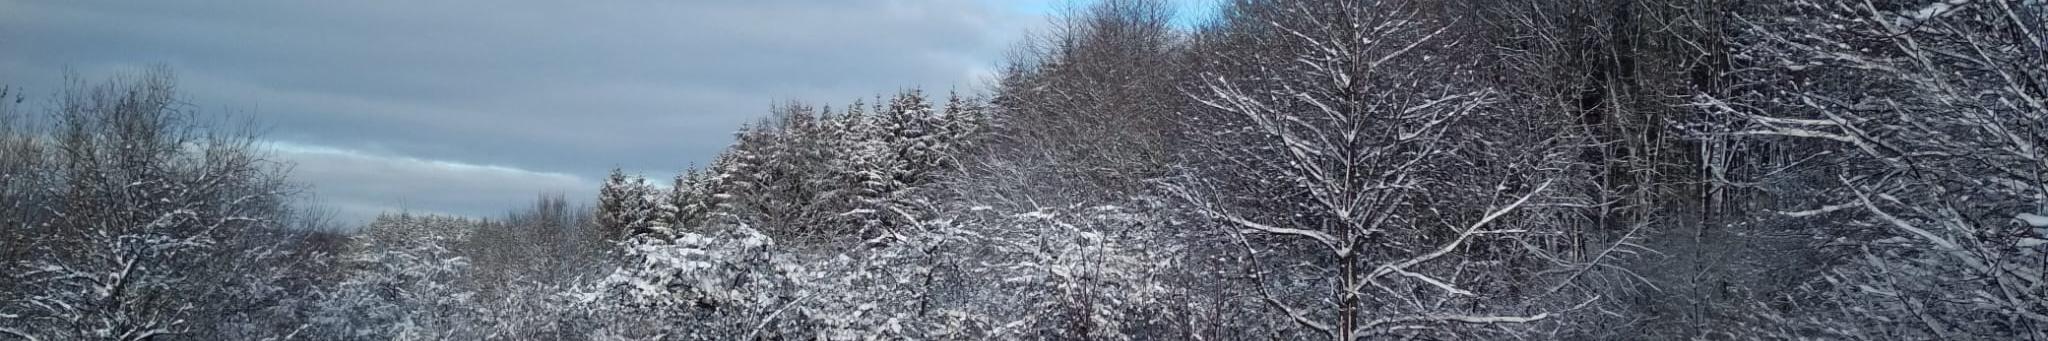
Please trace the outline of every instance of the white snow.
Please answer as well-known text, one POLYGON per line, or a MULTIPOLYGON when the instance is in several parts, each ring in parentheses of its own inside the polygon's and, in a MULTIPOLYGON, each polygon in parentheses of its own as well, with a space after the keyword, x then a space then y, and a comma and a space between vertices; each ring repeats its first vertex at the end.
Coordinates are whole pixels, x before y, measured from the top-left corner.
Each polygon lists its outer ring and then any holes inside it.
POLYGON ((1950 10, 1951 6, 1946 3, 1936 2, 1919 10, 1908 13, 1908 16, 1916 20, 1926 20, 1950 10))
POLYGON ((1934 19, 1954 11, 1958 6, 1967 4, 1970 0, 1950 0, 1946 1, 1938 1, 1922 7, 1916 10, 1905 10, 1900 12, 1901 17, 1896 24, 1902 27, 1912 26, 1918 23, 1934 19))
POLYGON ((2023 238, 2015 244, 2019 247, 2025 248, 2039 246, 2039 245, 2048 244, 2048 240, 2033 238, 2023 238))
POLYGON ((1056 218, 1057 214, 1043 210, 1031 212, 1012 215, 1015 217, 1025 219, 1041 219, 1048 220, 1056 218))
POLYGON ((2020 213, 2014 218, 2017 220, 2037 228, 2048 228, 2048 216, 2044 216, 2030 213, 2020 213))
POLYGON ((1917 21, 1924 21, 1949 12, 1953 10, 1956 6, 1967 4, 1969 0, 1951 0, 1943 2, 1936 2, 1922 7, 1921 9, 1904 13, 1904 14, 1917 21))

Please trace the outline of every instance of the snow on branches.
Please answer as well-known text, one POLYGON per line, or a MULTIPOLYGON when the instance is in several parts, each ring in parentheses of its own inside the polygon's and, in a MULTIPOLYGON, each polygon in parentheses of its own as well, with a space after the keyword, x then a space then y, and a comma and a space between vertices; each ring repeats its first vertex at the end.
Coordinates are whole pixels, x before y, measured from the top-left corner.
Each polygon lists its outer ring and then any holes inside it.
POLYGON ((2048 144, 2048 98, 2041 89, 2048 81, 2048 34, 2041 24, 2042 6, 2023 1, 1945 1, 1914 3, 1808 0, 1758 8, 1744 17, 1773 19, 1747 23, 1734 38, 1745 63, 1759 66, 1734 74, 1750 85, 1735 96, 1695 95, 1693 104, 1715 121, 1697 129, 1702 135, 1749 144, 1793 141, 1817 147, 1811 167, 1795 162, 1765 162, 1771 181, 1800 184, 1779 194, 1800 206, 1784 217, 1815 226, 1811 232, 1852 262, 1830 269, 1822 281, 1807 286, 1820 301, 1846 309, 1831 322, 1806 324, 1810 328, 1849 338, 2048 338, 2048 286, 2041 285, 2043 269, 2031 226, 2048 201, 2048 155, 2041 149, 2048 144))

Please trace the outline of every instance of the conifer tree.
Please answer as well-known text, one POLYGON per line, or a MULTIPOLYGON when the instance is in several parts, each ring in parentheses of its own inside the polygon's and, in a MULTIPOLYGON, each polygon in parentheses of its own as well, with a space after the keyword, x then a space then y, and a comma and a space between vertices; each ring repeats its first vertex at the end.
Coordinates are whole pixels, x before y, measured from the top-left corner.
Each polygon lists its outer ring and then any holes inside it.
POLYGON ((774 139, 770 132, 757 125, 743 128, 735 134, 736 143, 722 154, 716 171, 720 180, 714 194, 720 201, 716 207, 717 212, 743 218, 752 218, 762 211, 758 193, 763 192, 768 160, 767 155, 774 139))
POLYGON ((667 207, 672 207, 673 213, 669 215, 665 222, 672 230, 679 231, 699 226, 705 223, 708 217, 712 202, 710 189, 712 178, 708 170, 692 167, 674 178, 671 190, 667 192, 667 207))
POLYGON ((788 237, 799 233, 793 230, 799 228, 806 219, 805 205, 811 201, 803 182, 807 161, 801 161, 801 141, 791 141, 797 137, 785 132, 809 129, 807 123, 785 123, 810 119, 803 114, 785 113, 778 116, 790 119, 783 122, 765 120, 740 132, 735 145, 727 151, 728 162, 720 171, 720 185, 717 192, 720 203, 717 210, 779 237, 788 237))
POLYGON ((614 168, 611 172, 600 189, 598 200, 597 226, 608 239, 623 235, 623 230, 628 220, 623 213, 627 210, 627 178, 621 169, 614 168))
POLYGON ((598 225, 608 239, 620 239, 640 234, 655 233, 666 228, 657 229, 655 218, 657 205, 649 196, 652 190, 641 177, 625 175, 621 169, 614 169, 599 192, 598 225))
POLYGON ((673 187, 666 191, 658 191, 650 187, 646 197, 650 204, 651 208, 648 221, 645 225, 648 231, 662 238, 673 236, 677 229, 682 228, 681 222, 683 201, 678 193, 684 189, 680 187, 683 177, 679 175, 673 180, 673 187))
MULTIPOLYGON (((957 159, 961 153, 977 148, 980 144, 979 137, 988 127, 988 118, 982 104, 978 99, 961 96, 956 92, 949 95, 948 102, 943 112, 942 120, 943 136, 947 143, 948 148, 945 152, 949 159, 957 159)), ((949 166, 957 166, 956 162, 949 166)))
POLYGON ((817 230, 822 212, 813 206, 819 203, 819 195, 827 191, 825 185, 830 174, 825 169, 831 155, 829 142, 823 138, 825 130, 815 107, 799 103, 790 103, 775 109, 779 133, 771 170, 776 181, 770 194, 777 205, 777 221, 799 234, 809 234, 821 232, 817 230))
POLYGON ((892 179, 906 187, 924 184, 931 172, 940 168, 943 149, 935 134, 941 125, 939 118, 920 90, 913 89, 900 94, 892 100, 887 110, 883 113, 881 125, 885 134, 883 140, 895 154, 895 162, 900 162, 900 167, 894 167, 891 174, 892 179))

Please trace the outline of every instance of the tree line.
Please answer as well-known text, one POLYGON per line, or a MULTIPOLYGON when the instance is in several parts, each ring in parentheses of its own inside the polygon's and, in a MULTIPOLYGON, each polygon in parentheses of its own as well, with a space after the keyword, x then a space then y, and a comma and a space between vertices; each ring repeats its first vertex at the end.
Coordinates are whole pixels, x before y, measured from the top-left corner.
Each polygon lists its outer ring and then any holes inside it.
POLYGON ((2023 339, 2048 337, 2048 153, 2048 3, 2028 0, 1558 1, 1234 0, 1194 27, 1176 26, 1171 3, 1146 0, 1105 0, 1069 13, 1022 45, 990 88, 933 102, 917 89, 840 107, 787 103, 745 128, 711 164, 686 170, 661 185, 615 169, 587 208, 548 195, 504 218, 480 219, 391 214, 352 234, 316 230, 278 165, 260 159, 249 135, 192 120, 160 73, 67 89, 39 126, 0 101, 0 193, 9 280, 0 295, 0 335, 34 339, 607 339, 2023 339))

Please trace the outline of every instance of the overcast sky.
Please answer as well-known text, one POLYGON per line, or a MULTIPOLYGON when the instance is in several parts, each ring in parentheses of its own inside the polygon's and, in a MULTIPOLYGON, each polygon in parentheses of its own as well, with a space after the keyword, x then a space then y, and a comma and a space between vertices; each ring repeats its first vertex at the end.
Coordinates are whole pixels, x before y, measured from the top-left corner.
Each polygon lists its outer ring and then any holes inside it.
POLYGON ((267 136, 282 157, 297 164, 294 177, 313 185, 318 199, 352 222, 391 209, 494 217, 542 192, 564 192, 578 199, 591 197, 598 179, 615 166, 663 180, 689 165, 706 163, 740 125, 761 116, 771 104, 792 99, 835 105, 916 85, 933 92, 981 90, 1006 53, 1031 27, 1042 26, 1064 0, 766 0, 598 1, 489 0, 207 1, 0 0, 0 81, 48 97, 68 68, 91 80, 155 64, 168 65, 177 75, 181 92, 200 111, 252 117, 271 127, 267 136))

